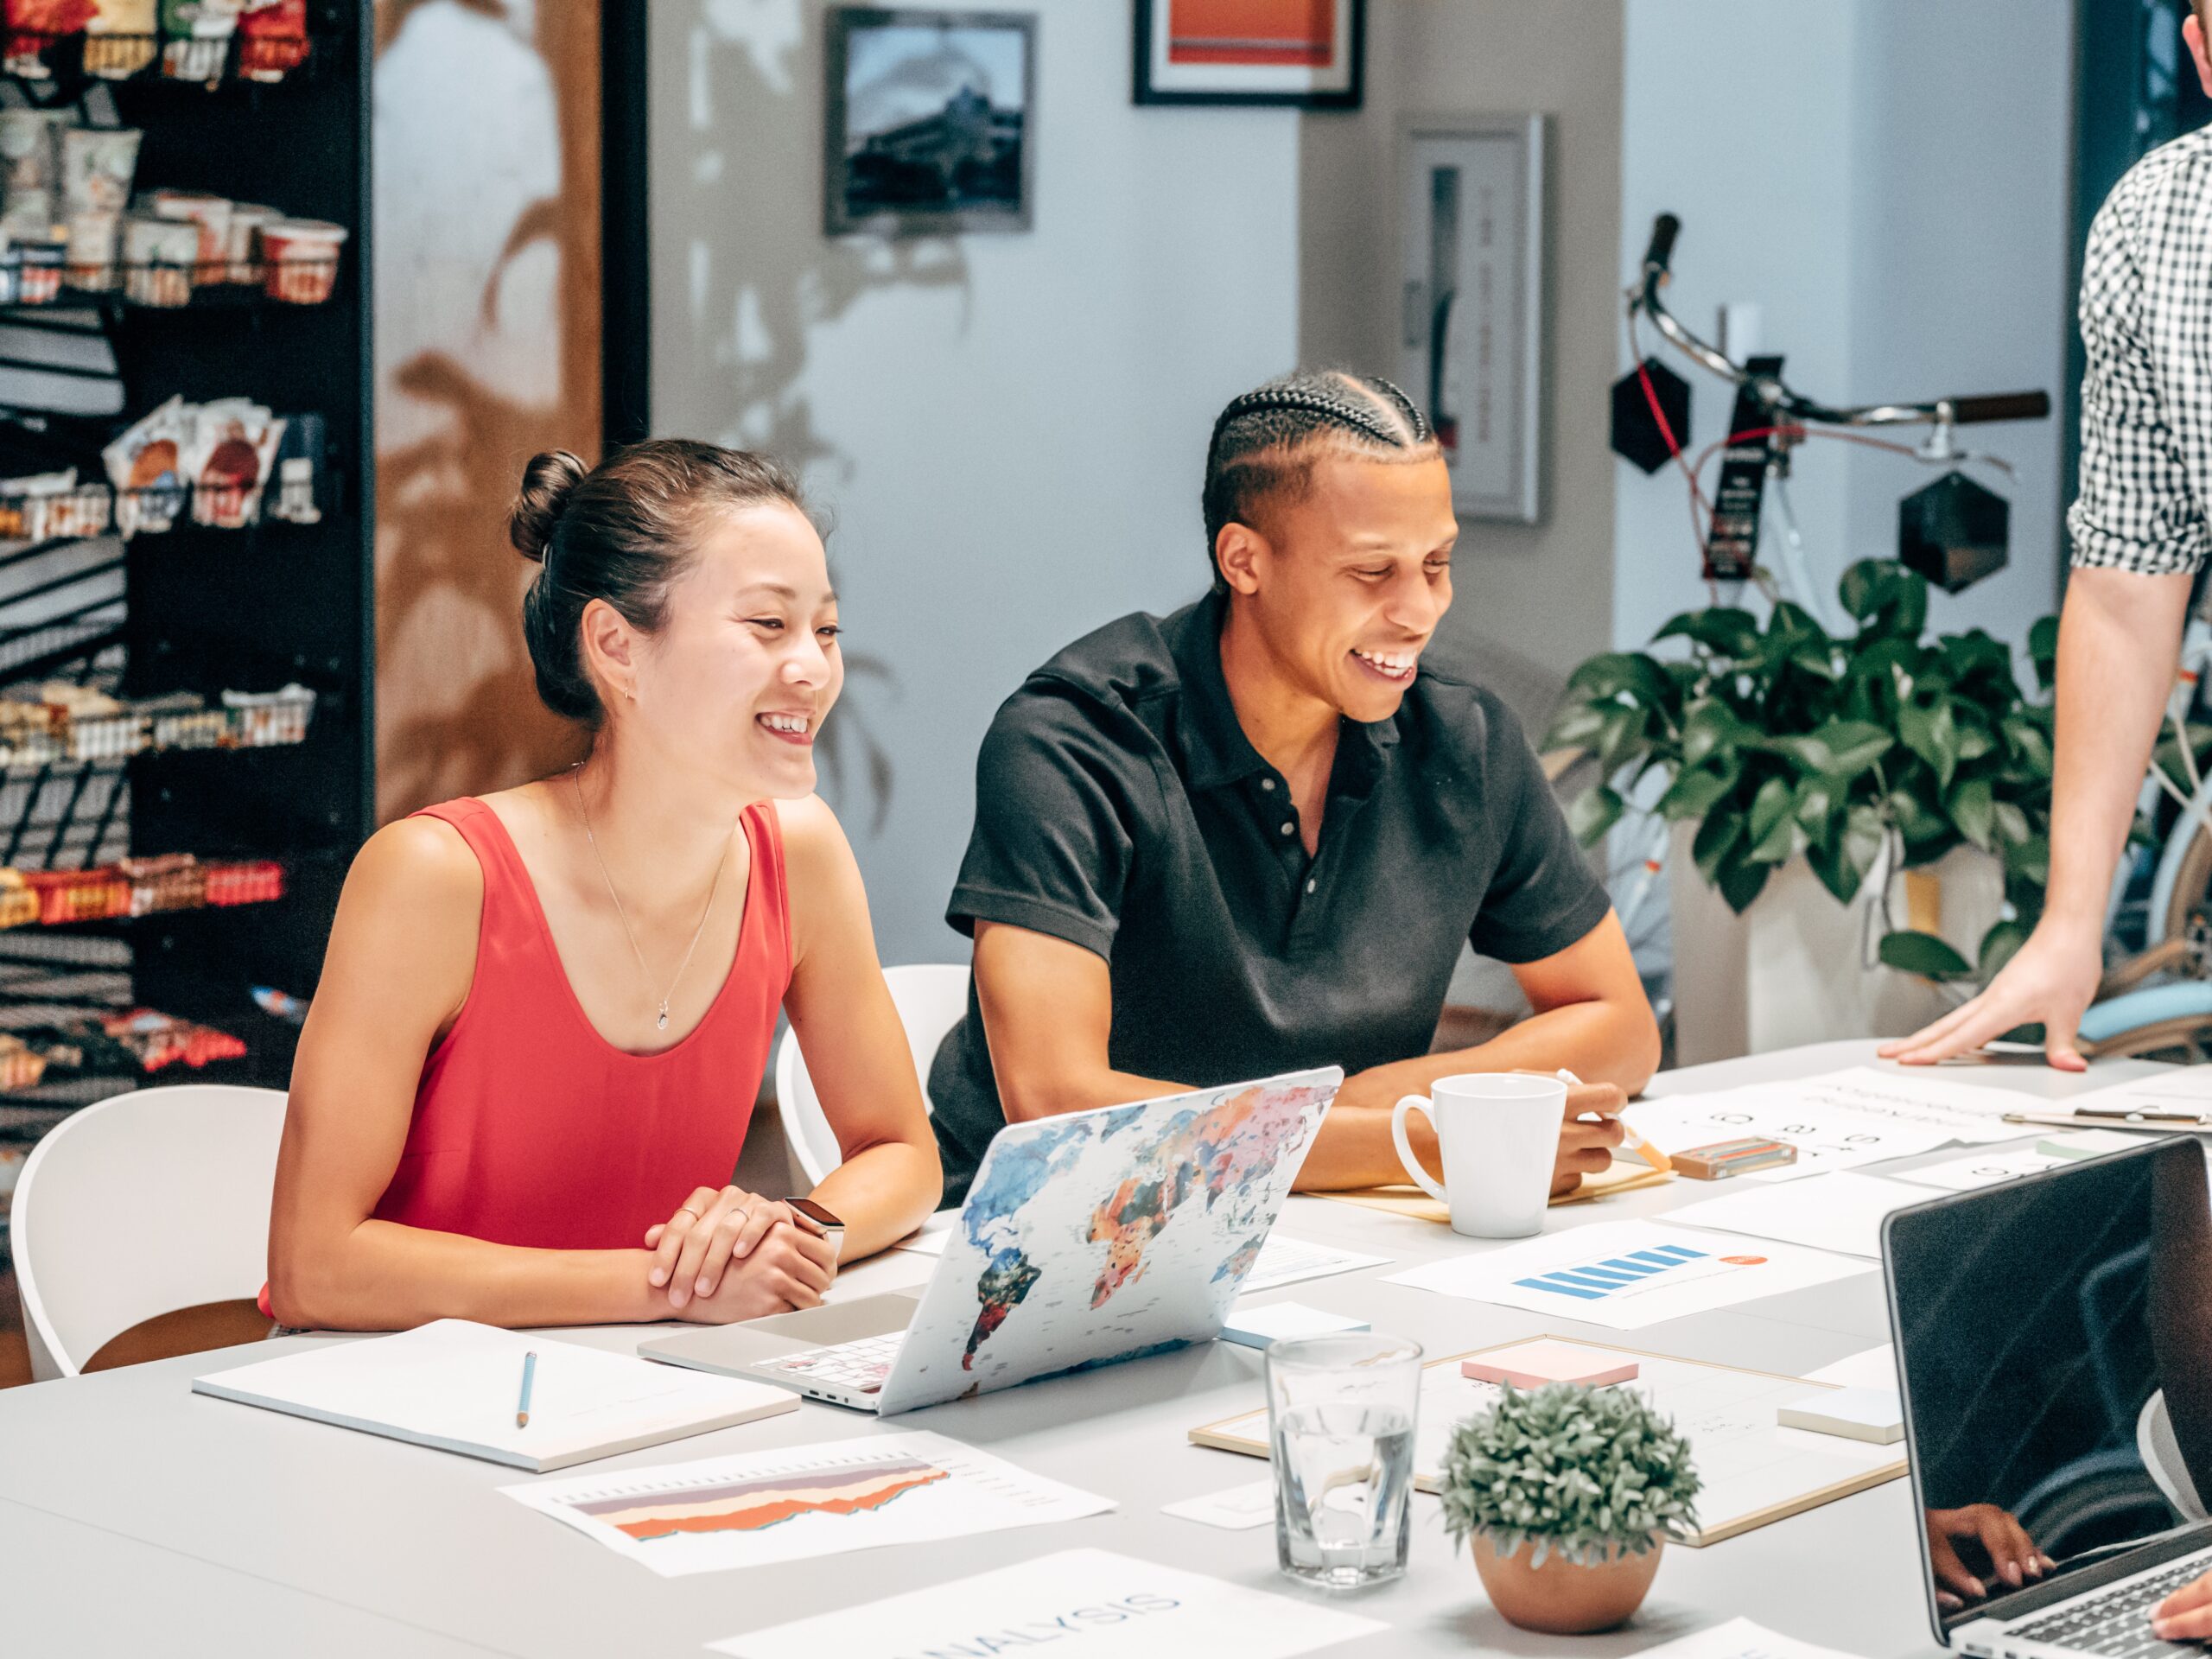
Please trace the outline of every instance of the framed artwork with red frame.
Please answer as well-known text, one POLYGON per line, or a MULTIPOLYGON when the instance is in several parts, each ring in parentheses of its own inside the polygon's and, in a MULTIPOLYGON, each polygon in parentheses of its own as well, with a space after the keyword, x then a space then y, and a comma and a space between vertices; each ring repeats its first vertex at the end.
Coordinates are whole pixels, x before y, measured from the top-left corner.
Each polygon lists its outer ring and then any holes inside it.
POLYGON ((1248 105, 1344 110, 1359 108, 1363 92, 1365 0, 1135 0, 1134 101, 1141 105, 1248 105))

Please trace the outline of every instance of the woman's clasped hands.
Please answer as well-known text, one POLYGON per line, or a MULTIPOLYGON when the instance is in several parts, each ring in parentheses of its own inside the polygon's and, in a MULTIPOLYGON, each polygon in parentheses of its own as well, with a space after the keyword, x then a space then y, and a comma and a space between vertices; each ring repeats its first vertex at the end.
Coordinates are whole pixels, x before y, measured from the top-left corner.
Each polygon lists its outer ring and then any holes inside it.
POLYGON ((647 1230, 643 1246, 652 1253, 647 1280, 653 1288, 665 1290, 668 1306, 677 1317, 696 1323, 721 1324, 819 1306, 836 1273, 837 1243, 806 1227, 786 1205, 733 1185, 696 1188, 668 1220, 647 1230))

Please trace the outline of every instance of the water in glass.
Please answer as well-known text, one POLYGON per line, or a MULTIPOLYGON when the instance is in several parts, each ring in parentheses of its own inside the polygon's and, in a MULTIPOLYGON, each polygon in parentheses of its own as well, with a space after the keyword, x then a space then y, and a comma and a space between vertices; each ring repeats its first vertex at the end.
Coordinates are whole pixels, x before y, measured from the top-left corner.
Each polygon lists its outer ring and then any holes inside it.
POLYGON ((1286 1573, 1327 1587, 1352 1588, 1397 1577, 1405 1571, 1421 1349, 1400 1339, 1360 1336, 1276 1344, 1268 1351, 1271 1455, 1275 1480, 1279 1560, 1286 1573))

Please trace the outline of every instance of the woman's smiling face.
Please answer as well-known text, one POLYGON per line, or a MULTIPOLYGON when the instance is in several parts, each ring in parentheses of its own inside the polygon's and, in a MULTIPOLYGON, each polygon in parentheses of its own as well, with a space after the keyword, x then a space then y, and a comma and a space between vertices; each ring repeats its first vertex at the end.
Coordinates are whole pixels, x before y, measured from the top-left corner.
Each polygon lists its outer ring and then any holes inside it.
POLYGON ((819 534, 799 509, 780 501, 712 512, 702 524, 697 545, 666 591, 662 626, 635 637, 636 702, 612 705, 615 720, 640 728, 640 734, 758 797, 798 798, 817 786, 812 745, 844 679, 837 605, 819 534))

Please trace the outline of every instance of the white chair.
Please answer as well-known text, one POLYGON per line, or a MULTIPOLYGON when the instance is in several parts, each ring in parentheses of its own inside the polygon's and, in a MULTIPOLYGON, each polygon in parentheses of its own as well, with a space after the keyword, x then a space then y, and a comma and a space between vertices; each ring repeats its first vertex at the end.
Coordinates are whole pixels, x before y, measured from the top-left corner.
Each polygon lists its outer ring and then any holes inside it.
POLYGON ((33 1374, 39 1380, 76 1376, 102 1344, 148 1318, 206 1303, 254 1296, 265 1279, 274 1173, 287 1098, 280 1090, 220 1084, 188 1084, 143 1090, 111 1097, 76 1112, 40 1141, 24 1166, 12 1205, 13 1249, 33 1374))
MULTIPOLYGON (((909 964, 885 969, 885 978, 903 1024, 918 1074, 923 1084, 925 1110, 933 1110, 925 1086, 931 1065, 942 1039, 966 1011, 970 969, 963 964, 909 964)), ((817 1184, 842 1161, 842 1154, 810 1079, 794 1032, 787 1029, 778 1051, 775 1071, 776 1098, 785 1138, 810 1185, 817 1184)))
POLYGON ((2180 1450, 2161 1389, 2152 1394, 2139 1415, 2137 1432, 2138 1453, 2152 1479, 2173 1509, 2186 1522, 2202 1522, 2207 1513, 2180 1450))

